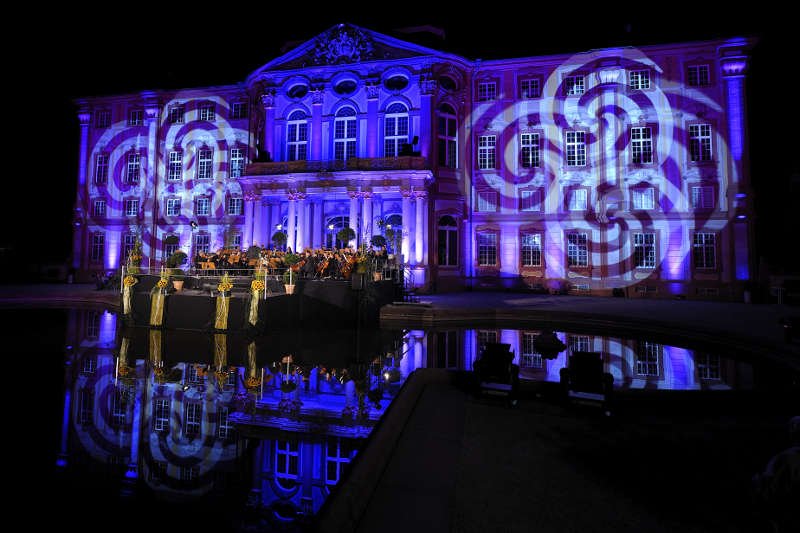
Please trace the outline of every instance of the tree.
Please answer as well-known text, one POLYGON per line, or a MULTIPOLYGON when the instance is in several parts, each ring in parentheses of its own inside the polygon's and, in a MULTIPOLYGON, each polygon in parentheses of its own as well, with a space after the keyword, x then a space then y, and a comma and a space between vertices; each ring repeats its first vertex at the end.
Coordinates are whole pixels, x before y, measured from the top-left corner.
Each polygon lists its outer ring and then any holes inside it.
POLYGON ((339 241, 346 244, 350 242, 351 240, 355 239, 356 235, 355 231, 349 227, 345 227, 337 232, 336 236, 339 241))
POLYGON ((271 239, 277 249, 281 247, 287 242, 287 237, 285 233, 281 231, 277 231, 272 235, 271 239))

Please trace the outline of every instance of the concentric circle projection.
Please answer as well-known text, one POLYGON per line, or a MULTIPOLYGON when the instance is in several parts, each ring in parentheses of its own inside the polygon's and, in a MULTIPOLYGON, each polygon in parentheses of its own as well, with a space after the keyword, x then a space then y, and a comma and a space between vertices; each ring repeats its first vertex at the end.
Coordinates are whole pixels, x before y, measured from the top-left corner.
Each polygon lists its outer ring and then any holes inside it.
MULTIPOLYGON (((736 197, 739 177, 733 164, 730 177, 720 164, 727 149, 722 131, 712 136, 710 161, 690 165, 690 124, 721 124, 712 117, 724 114, 723 107, 698 89, 684 86, 681 79, 670 80, 667 73, 639 49, 625 48, 574 55, 554 68, 543 84, 541 98, 511 102, 499 110, 496 101, 477 104, 469 118, 475 136, 496 135, 498 170, 476 170, 473 186, 476 195, 501 206, 518 206, 520 189, 529 188, 543 190, 543 210, 521 223, 542 230, 546 278, 604 279, 617 288, 633 284, 660 270, 662 279, 685 279, 684 266, 690 251, 689 237, 691 230, 721 231, 734 214, 727 206, 727 199, 736 197), (582 272, 567 263, 569 245, 566 232, 581 231, 588 236, 588 268, 582 272), (522 168, 520 161, 520 136, 528 132, 541 133, 540 167, 522 168), (714 196, 720 209, 693 210, 692 187, 686 183, 688 173, 699 184, 716 183, 714 196), (647 270, 637 267, 643 258, 636 256, 633 232, 658 234, 653 244, 658 262, 647 270), (586 189, 586 209, 570 210, 566 194, 573 188, 586 189), (648 86, 643 90, 631 89, 628 73, 632 71, 648 71, 648 86), (653 206, 633 206, 633 191, 653 188, 653 206), (567 132, 580 132, 575 149, 567 145, 567 132), (647 140, 632 139, 632 128, 647 134, 647 140), (585 80, 585 84, 574 88, 572 75, 585 80), (585 148, 585 164, 575 164, 585 148), (634 162, 634 150, 639 161, 634 162)), ((485 227, 503 224, 495 220, 486 220, 485 227)), ((485 224, 479 220, 475 227, 479 232, 485 224)))

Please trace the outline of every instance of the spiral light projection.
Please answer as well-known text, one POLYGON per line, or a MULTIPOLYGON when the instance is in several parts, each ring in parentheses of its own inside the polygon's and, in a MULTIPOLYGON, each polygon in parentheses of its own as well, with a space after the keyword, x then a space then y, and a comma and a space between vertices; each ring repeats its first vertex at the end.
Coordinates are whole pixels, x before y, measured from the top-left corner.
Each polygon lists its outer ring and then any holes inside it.
MULTIPOLYGON (((543 254, 547 279, 568 277, 566 230, 587 232, 592 280, 603 278, 617 287, 631 285, 659 270, 662 280, 686 280, 692 230, 722 231, 734 214, 727 201, 736 197, 739 178, 735 164, 728 175, 726 132, 717 129, 725 112, 721 105, 696 88, 683 86, 681 80, 668 79, 664 70, 638 48, 606 50, 575 55, 553 69, 545 81, 541 98, 513 102, 498 111, 497 102, 478 103, 469 120, 477 137, 482 132, 498 135, 497 154, 501 169, 479 171, 473 184, 476 196, 486 191, 497 195, 500 207, 515 211, 521 187, 541 187, 544 191, 543 210, 521 223, 543 228, 543 254), (718 208, 710 211, 693 211, 690 190, 683 175, 689 170, 689 129, 682 124, 689 120, 710 120, 714 127, 711 162, 700 169, 699 178, 711 178, 708 184, 715 183, 715 201, 718 208), (656 267, 647 271, 636 271, 631 231, 656 232, 656 267), (631 165, 630 128, 640 126, 653 129, 653 164, 631 165), (540 167, 528 169, 519 164, 520 133, 530 131, 543 132, 540 167), (567 167, 563 133, 568 130, 586 131, 586 167, 567 167), (587 208, 579 220, 564 208, 566 188, 576 186, 588 187, 587 208), (655 210, 626 209, 631 188, 638 186, 655 187, 655 210), (567 96, 561 76, 571 73, 585 74, 588 84, 583 95, 567 96), (631 70, 649 70, 653 79, 648 90, 629 90, 626 73, 631 70), (606 263, 603 274, 598 272, 603 256, 606 263)), ((513 251, 499 249, 503 272, 509 272, 513 251)), ((486 226, 505 224, 487 219, 486 226)), ((484 224, 476 221, 478 232, 484 224)))

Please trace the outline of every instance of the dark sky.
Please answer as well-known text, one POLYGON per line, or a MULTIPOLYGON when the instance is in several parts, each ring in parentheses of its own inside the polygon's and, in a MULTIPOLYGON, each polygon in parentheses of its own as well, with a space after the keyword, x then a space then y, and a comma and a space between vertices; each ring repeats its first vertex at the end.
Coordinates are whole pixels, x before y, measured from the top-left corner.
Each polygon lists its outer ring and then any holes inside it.
MULTIPOLYGON (((65 258, 69 252, 69 223, 75 191, 79 131, 73 98, 163 88, 191 87, 242 82, 248 74, 276 56, 285 42, 308 40, 336 23, 348 22, 389 34, 395 28, 430 24, 444 29, 446 38, 441 42, 432 37, 422 44, 474 58, 486 59, 584 51, 593 48, 751 35, 761 39, 752 60, 748 84, 754 180, 762 180, 757 189, 761 213, 760 232, 766 234, 786 223, 782 204, 791 174, 800 172, 797 160, 777 161, 771 152, 785 142, 784 155, 796 152, 785 131, 775 113, 776 96, 794 98, 797 88, 775 94, 774 87, 785 83, 795 72, 785 67, 773 71, 790 50, 799 51, 787 28, 790 15, 777 13, 771 20, 753 13, 742 13, 734 19, 689 3, 671 2, 661 15, 627 15, 618 3, 609 4, 606 15, 597 2, 589 12, 560 3, 548 10, 501 14, 458 7, 443 13, 422 13, 421 3, 391 3, 394 14, 338 11, 330 16, 305 3, 298 3, 297 14, 283 15, 273 8, 252 9, 242 6, 228 6, 217 13, 197 6, 180 10, 134 4, 127 15, 86 8, 84 12, 50 13, 47 23, 30 18, 13 22, 30 28, 23 39, 5 44, 12 72, 17 71, 18 92, 11 106, 12 123, 34 143, 17 151, 14 174, 25 177, 20 188, 34 187, 30 201, 11 201, 11 215, 24 218, 22 224, 6 224, 0 236, 0 246, 26 245, 45 238, 50 244, 45 249, 49 259, 65 258), (78 23, 65 23, 60 17, 77 18, 78 23)), ((765 238, 765 255, 777 255, 765 238)), ((790 112, 796 115, 795 104, 789 104, 790 112)))

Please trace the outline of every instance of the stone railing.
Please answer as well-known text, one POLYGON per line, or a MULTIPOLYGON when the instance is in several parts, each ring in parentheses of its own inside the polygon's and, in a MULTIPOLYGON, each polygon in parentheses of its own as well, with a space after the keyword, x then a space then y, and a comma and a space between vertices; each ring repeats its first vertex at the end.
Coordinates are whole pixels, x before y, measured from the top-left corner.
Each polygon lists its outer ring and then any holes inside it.
POLYGON ((247 165, 246 175, 267 175, 297 173, 310 173, 348 171, 395 170, 426 170, 426 158, 419 156, 401 156, 399 157, 375 158, 352 158, 345 161, 337 160, 311 161, 257 162, 247 165))

